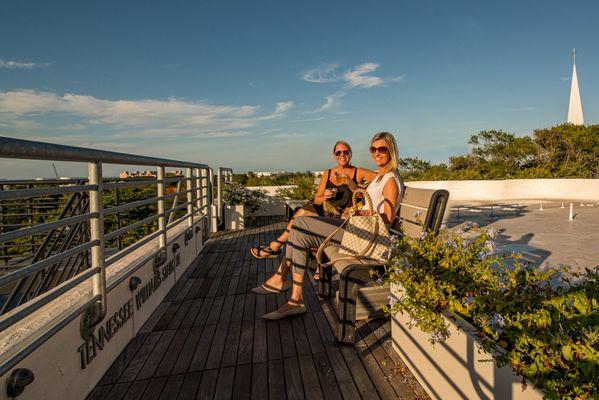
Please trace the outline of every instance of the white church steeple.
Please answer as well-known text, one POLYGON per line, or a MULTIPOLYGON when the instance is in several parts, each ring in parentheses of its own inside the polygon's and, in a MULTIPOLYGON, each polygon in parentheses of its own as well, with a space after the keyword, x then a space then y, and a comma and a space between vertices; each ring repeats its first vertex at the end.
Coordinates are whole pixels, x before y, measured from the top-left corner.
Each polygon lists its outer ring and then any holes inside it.
POLYGON ((568 113, 567 122, 577 125, 584 125, 583 111, 581 102, 576 69, 576 49, 573 49, 573 68, 571 84, 571 88, 568 113))

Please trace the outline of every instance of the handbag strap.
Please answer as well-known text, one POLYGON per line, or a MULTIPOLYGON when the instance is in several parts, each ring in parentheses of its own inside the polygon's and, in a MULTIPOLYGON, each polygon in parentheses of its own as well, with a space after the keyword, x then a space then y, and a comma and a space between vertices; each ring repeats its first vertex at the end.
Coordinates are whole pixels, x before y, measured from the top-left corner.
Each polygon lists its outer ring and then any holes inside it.
POLYGON ((317 251, 316 258, 317 264, 322 267, 328 267, 334 265, 336 262, 344 260, 361 260, 367 252, 371 249, 375 242, 376 237, 378 234, 380 219, 380 215, 376 220, 375 228, 368 245, 358 254, 354 256, 348 256, 335 259, 323 264, 321 260, 323 252, 333 238, 346 224, 351 218, 353 218, 358 210, 358 194, 361 193, 363 194, 369 207, 371 212, 373 212, 373 206, 371 198, 368 192, 363 189, 357 189, 353 194, 352 199, 353 207, 347 219, 328 236, 319 247, 317 251))

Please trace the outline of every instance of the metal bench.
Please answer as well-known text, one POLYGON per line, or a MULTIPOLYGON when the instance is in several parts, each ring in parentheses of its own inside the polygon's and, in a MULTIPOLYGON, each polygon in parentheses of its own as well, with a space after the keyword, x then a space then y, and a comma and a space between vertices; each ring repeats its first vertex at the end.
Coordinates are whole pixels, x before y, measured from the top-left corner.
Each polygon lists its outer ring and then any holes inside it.
MULTIPOLYGON (((355 321, 381 316, 381 307, 388 304, 389 288, 376 283, 372 277, 371 270, 382 272, 384 265, 372 260, 357 260, 355 261, 340 261, 331 268, 324 268, 321 272, 319 291, 320 296, 332 297, 338 317, 337 340, 344 343, 354 343, 355 321), (332 295, 332 277, 334 272, 339 273, 339 287, 336 295, 332 295)), ((393 233, 402 233, 411 237, 419 237, 423 231, 427 231, 433 234, 437 234, 443 219, 449 195, 447 190, 435 190, 406 187, 395 221, 391 229, 393 233)), ((330 246, 324 252, 329 259, 334 259, 338 256, 337 252, 338 248, 330 246)))

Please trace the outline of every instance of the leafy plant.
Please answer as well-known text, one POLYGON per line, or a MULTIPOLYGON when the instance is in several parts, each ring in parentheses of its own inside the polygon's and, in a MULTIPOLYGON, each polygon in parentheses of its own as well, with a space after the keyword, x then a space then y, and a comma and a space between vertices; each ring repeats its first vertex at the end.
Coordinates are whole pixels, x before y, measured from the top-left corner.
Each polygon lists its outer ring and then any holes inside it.
POLYGON ((599 393, 599 266, 584 273, 576 276, 577 284, 562 276, 562 269, 549 268, 543 272, 522 260, 517 253, 505 258, 495 254, 494 232, 469 227, 463 232, 444 230, 437 236, 425 233, 417 240, 406 236, 397 240, 394 253, 382 278, 386 284, 399 284, 404 288, 398 299, 390 298, 389 311, 407 313, 411 320, 411 324, 428 333, 433 343, 445 340, 449 334, 445 321, 441 316, 442 311, 448 309, 457 313, 473 324, 479 331, 484 350, 493 353, 499 366, 510 364, 517 373, 532 381, 543 390, 547 398, 586 399, 597 398, 599 393))
POLYGON ((277 196, 279 197, 296 200, 310 200, 314 198, 315 184, 314 186, 313 179, 307 178, 298 181, 297 185, 291 188, 282 188, 277 190, 277 196))
POLYGON ((253 211, 257 211, 266 196, 265 192, 261 190, 250 190, 240 184, 234 183, 230 183, 223 186, 223 200, 226 205, 243 205, 253 211))

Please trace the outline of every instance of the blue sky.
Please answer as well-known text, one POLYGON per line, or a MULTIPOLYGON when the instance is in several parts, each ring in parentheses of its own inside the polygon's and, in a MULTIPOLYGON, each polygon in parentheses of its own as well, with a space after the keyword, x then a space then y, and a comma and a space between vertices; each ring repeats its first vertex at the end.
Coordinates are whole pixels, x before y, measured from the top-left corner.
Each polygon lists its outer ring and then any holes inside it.
MULTIPOLYGON (((366 148, 374 131, 389 130, 397 135, 402 155, 446 162, 448 156, 468 151, 467 138, 482 129, 503 129, 520 135, 565 121, 570 85, 572 46, 578 49, 577 67, 586 123, 597 123, 599 107, 599 53, 597 49, 599 4, 595 1, 414 2, 301 1, 80 2, 4 1, 0 7, 0 135, 167 157, 232 167, 237 170, 295 170, 322 169, 332 164, 329 146, 340 137, 353 144, 355 163, 370 166, 366 148)), ((48 175, 47 163, 0 161, 4 177, 28 174, 48 175)), ((61 173, 78 174, 76 167, 60 164, 61 173)))

